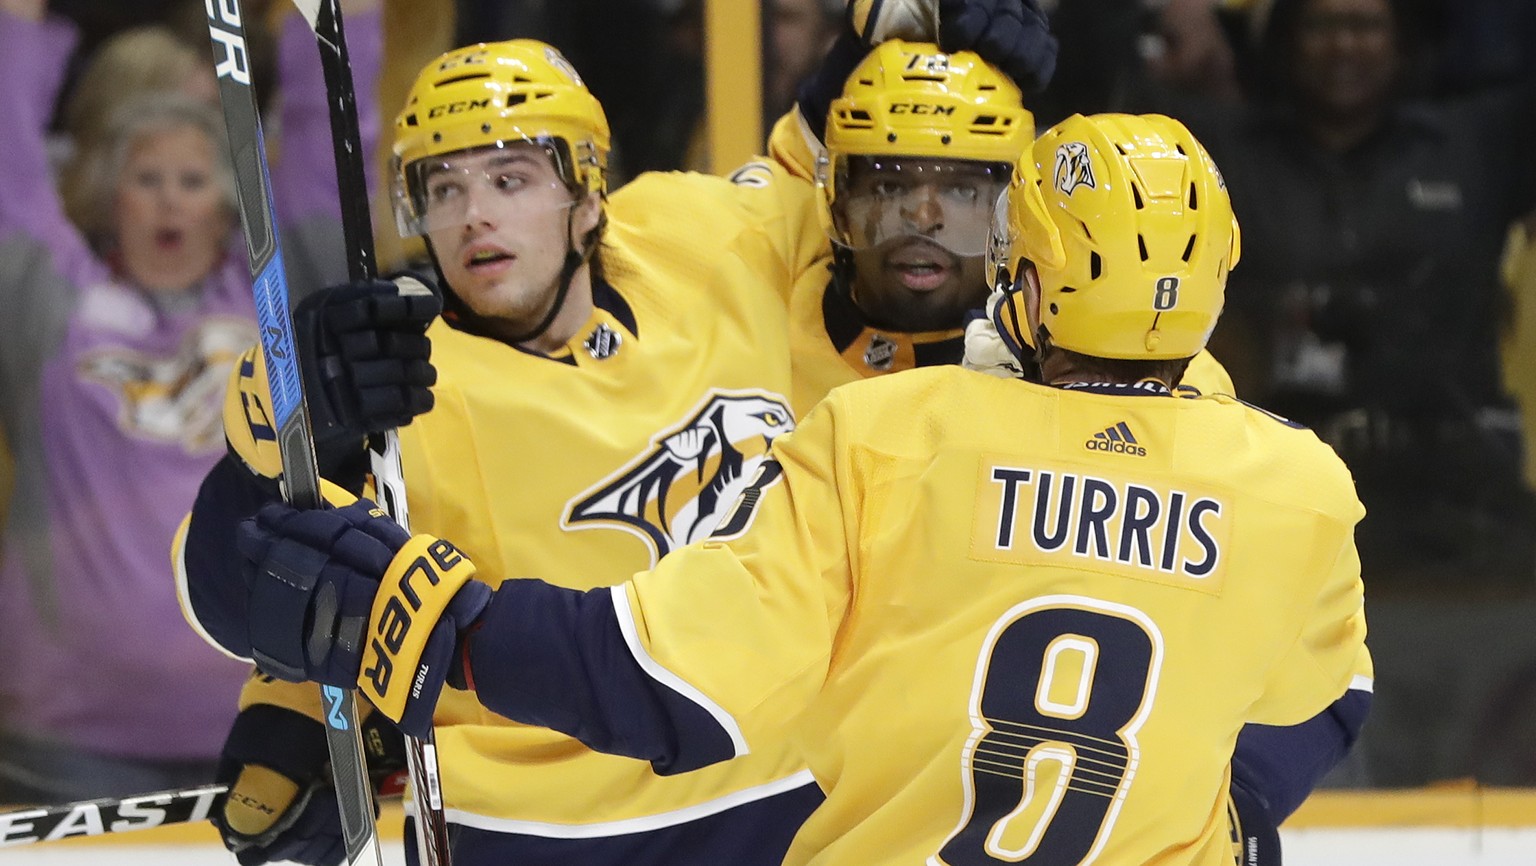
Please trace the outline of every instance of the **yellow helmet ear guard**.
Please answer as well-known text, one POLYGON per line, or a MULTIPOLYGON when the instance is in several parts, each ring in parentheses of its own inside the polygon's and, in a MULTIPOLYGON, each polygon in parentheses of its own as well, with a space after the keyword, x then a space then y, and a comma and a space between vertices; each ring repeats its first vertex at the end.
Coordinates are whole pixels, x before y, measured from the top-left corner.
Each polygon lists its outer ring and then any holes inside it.
POLYGON ((994 213, 986 271, 994 279, 994 297, 990 300, 988 313, 1004 342, 1023 363, 1034 353, 1036 341, 1030 332, 1022 296, 1029 267, 1063 268, 1066 263, 1066 254, 1060 231, 1048 214, 1041 190, 1041 180, 1031 153, 1025 153, 1016 163, 1008 188, 999 198, 994 213))
POLYGON ((1223 305, 1227 274, 1240 258, 1240 233, 1222 177, 1208 154, 1181 123, 1161 115, 1073 115, 1040 136, 1028 158, 1021 160, 1009 189, 1007 271, 1017 281, 1024 259, 1034 265, 1041 285, 1040 325, 1056 346, 1095 357, 1150 360, 1188 358, 1203 350, 1223 305))
POLYGON ((392 198, 401 235, 422 234, 424 223, 424 192, 412 169, 429 159, 468 150, 520 143, 539 145, 549 152, 563 181, 572 189, 606 195, 606 178, 611 132, 604 112, 569 61, 554 47, 530 38, 478 44, 447 52, 428 65, 417 78, 395 123, 392 198))

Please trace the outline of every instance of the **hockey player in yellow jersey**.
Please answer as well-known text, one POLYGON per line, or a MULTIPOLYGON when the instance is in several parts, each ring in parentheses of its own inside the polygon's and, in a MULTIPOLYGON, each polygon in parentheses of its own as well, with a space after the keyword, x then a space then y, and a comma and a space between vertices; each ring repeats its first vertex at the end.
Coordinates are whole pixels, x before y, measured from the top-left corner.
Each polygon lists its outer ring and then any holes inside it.
MULTIPOLYGON (((522 40, 450 51, 423 71, 395 125, 395 201, 402 231, 425 236, 445 286, 445 315, 421 333, 437 312, 382 283, 321 292, 298 308, 299 336, 319 331, 305 374, 323 470, 355 491, 361 489, 360 441, 352 432, 415 421, 400 431, 412 524, 460 540, 488 575, 538 572, 573 587, 650 567, 669 550, 706 535, 760 466, 772 441, 792 429, 786 318, 781 295, 769 281, 816 260, 824 242, 804 183, 749 187, 699 175, 646 175, 606 198, 609 131, 602 109, 558 51, 542 43, 522 40)), ((460 690, 435 706, 438 751, 455 863, 778 864, 795 829, 822 795, 787 743, 763 747, 745 762, 687 775, 659 776, 645 763, 593 752, 568 736, 498 718, 460 690)), ((217 822, 244 864, 284 859, 323 863, 337 855, 329 793, 299 799, 325 780, 315 689, 268 678, 253 678, 226 748, 223 775, 242 794, 217 822), (296 833, 283 814, 303 808, 296 833)), ((225 423, 234 454, 209 475, 176 553, 191 621, 225 649, 271 666, 282 657, 262 651, 265 619, 242 614, 284 604, 249 590, 229 561, 236 522, 276 495, 268 479, 280 472, 267 418, 265 369, 254 349, 234 376, 225 423)))
MULTIPOLYGON (((814 180, 819 218, 827 233, 826 265, 800 273, 789 292, 794 409, 801 415, 838 384, 917 367, 961 362, 967 313, 983 306, 990 287, 983 260, 993 207, 1015 163, 1035 139, 1034 118, 1024 105, 1021 87, 975 52, 946 52, 935 43, 890 39, 866 50, 845 32, 825 63, 802 87, 798 107, 774 125, 768 152, 793 178, 771 175, 767 163, 748 164, 732 176, 740 182, 764 184, 814 180)), ((1204 392, 1233 393, 1226 371, 1203 350, 1193 363, 1185 385, 1204 392)))
MULTIPOLYGON (((815 75, 801 87, 797 109, 775 124, 768 153, 795 178, 816 181, 818 211, 829 238, 830 279, 816 272, 801 275, 789 297, 795 409, 800 416, 836 385, 911 368, 960 362, 963 336, 965 364, 1004 377, 1038 378, 1033 359, 1007 350, 986 318, 968 312, 984 304, 989 287, 979 251, 994 198, 985 192, 1000 162, 1011 166, 1033 141, 1033 118, 1023 105, 1021 90, 985 58, 1015 70, 1030 51, 1017 45, 1008 53, 981 39, 977 51, 946 53, 936 44, 889 39, 867 51, 845 31, 815 75), (903 262, 916 249, 935 261, 909 285, 903 262), (911 174, 943 174, 952 182, 924 188, 911 174), (984 219, 973 204, 983 198, 989 205, 984 219), (921 208, 901 207, 924 192, 921 208), (873 244, 869 238, 882 231, 895 236, 873 244), (858 178, 860 187, 850 193, 849 178, 858 178), (924 317, 930 330, 914 333, 924 317), (880 205, 882 220, 867 218, 880 205)), ((1370 654, 1362 647, 1349 694, 1298 727, 1248 726, 1234 756, 1231 792, 1241 865, 1260 866, 1279 854, 1278 828, 1355 742, 1370 704, 1373 672, 1370 654)), ((1176 389, 1183 394, 1235 394, 1226 370, 1203 348, 1189 363, 1176 389)), ((932 22, 901 20, 903 33, 923 37, 932 22)), ((889 16, 893 4, 854 3, 889 16)), ((1020 74, 1025 89, 1039 77, 1020 74)), ((754 176, 750 166, 738 175, 754 176)))
MULTIPOLYGON (((809 186, 764 163, 734 184, 694 175, 643 176, 597 208, 608 130, 586 135, 565 89, 517 67, 492 46, 487 59, 472 49, 442 57, 431 93, 424 75, 397 127, 396 201, 403 231, 426 234, 445 285, 445 322, 432 326, 431 363, 419 331, 432 314, 384 285, 346 287, 300 309, 321 350, 310 394, 318 441, 338 473, 360 472, 354 431, 399 425, 431 409, 402 439, 415 526, 457 535, 459 525, 489 551, 546 540, 552 564, 540 573, 580 575, 644 568, 670 548, 706 533, 744 485, 774 436, 789 428, 783 287, 806 274, 824 274, 828 254, 809 186), (480 222, 490 190, 517 206, 515 243, 463 229, 480 222), (562 183, 526 171, 537 160, 515 147, 488 147, 510 121, 519 136, 544 145, 562 183), (547 122, 542 130, 525 128, 530 116, 547 122), (508 354, 510 345, 541 359, 508 354)), ((803 773, 788 773, 771 749, 760 749, 755 769, 722 771, 714 781, 655 780, 634 765, 585 752, 571 740, 515 728, 480 711, 462 719, 448 701, 438 714, 450 818, 460 861, 496 856, 526 861, 582 858, 592 862, 777 862, 794 823, 819 796, 803 773)), ((249 602, 229 568, 230 526, 275 493, 250 487, 248 467, 276 474, 261 413, 266 387, 259 357, 252 357, 231 389, 227 428, 236 455, 210 477, 177 549, 191 620, 212 639, 243 656, 260 649, 240 620, 249 602)), ((305 784, 319 784, 316 750, 273 756, 272 713, 297 710, 309 736, 318 711, 309 692, 268 678, 254 679, 226 753, 228 777, 282 782, 252 799, 259 808, 221 821, 225 839, 247 864, 287 856, 314 863, 333 855, 335 818, 316 812, 330 797, 300 797, 305 784)), ((1043 58, 1022 58, 1017 68, 1048 77, 1055 45, 1036 9, 1031 31, 1012 28, 1013 37, 1051 48, 1043 58)), ((571 78, 575 74, 549 46, 527 46, 571 78)), ((961 37, 981 41, 992 31, 983 23, 961 37)), ((1000 9, 1034 9, 1033 0, 1007 0, 1000 9)))
MULTIPOLYGON (((313 677, 366 690, 385 661, 410 672, 450 633, 453 679, 474 689, 480 705, 501 715, 568 731, 592 747, 645 759, 671 773, 739 759, 791 732, 828 797, 795 836, 786 864, 1026 862, 1222 866, 1233 861, 1224 802, 1233 747, 1244 724, 1297 725, 1321 713, 1348 690, 1364 641, 1363 593, 1352 530, 1363 513, 1344 465, 1311 432, 1226 396, 1181 397, 1173 390, 1214 326, 1241 243, 1226 192, 1208 155, 1180 124, 1162 116, 1072 117, 1045 134, 1016 169, 996 250, 999 297, 990 307, 999 337, 1038 362, 1044 383, 996 378, 949 365, 840 387, 784 437, 711 539, 682 548, 625 584, 583 592, 528 579, 481 585, 467 551, 429 535, 409 538, 366 500, 337 510, 298 512, 274 504, 243 525, 252 586, 279 581, 307 556, 319 559, 333 591, 372 595, 366 634, 389 634, 406 605, 437 627, 411 626, 397 648, 310 644, 313 677), (331 526, 322 534, 302 528, 322 514, 331 526)), ((391 718, 406 718, 411 700, 396 687, 376 701, 391 718)), ((308 634, 293 627, 274 644, 303 645, 308 634)))

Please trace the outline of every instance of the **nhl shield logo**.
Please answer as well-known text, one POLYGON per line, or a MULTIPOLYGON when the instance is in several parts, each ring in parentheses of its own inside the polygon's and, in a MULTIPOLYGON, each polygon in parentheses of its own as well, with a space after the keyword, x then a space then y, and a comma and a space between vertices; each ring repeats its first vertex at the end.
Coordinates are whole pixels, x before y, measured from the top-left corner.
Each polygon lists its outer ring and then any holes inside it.
POLYGON ((1097 187, 1087 146, 1081 142, 1069 142, 1059 146, 1056 151, 1054 167, 1054 183, 1057 190, 1065 195, 1071 195, 1075 189, 1081 186, 1092 189, 1097 187))
POLYGON ((605 323, 599 323, 582 345, 594 360, 603 360, 609 358, 616 354, 622 342, 622 336, 605 323))
POLYGON ((863 356, 864 363, 875 371, 884 372, 892 368, 897 347, 893 341, 879 334, 874 334, 863 356))
POLYGON ((570 500, 561 523, 564 529, 618 528, 640 537, 651 548, 652 562, 677 547, 708 536, 748 487, 766 460, 772 440, 794 429, 793 416, 784 397, 764 392, 712 392, 684 421, 654 436, 651 447, 623 469, 570 500))

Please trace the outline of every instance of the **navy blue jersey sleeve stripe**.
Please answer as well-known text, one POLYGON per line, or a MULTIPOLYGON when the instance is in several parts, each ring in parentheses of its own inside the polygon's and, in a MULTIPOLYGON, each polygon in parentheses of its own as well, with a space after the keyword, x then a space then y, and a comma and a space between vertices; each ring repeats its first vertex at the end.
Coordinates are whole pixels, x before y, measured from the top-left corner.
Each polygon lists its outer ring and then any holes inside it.
POLYGON ((1277 825, 1290 816, 1310 794, 1323 777, 1345 756, 1357 738, 1371 705, 1372 695, 1367 689, 1351 688, 1328 708, 1308 721, 1292 726, 1247 725, 1240 732, 1232 764, 1233 779, 1263 799, 1277 825))
POLYGON ((501 584, 477 630, 469 639, 469 667, 481 704, 515 721, 552 728, 575 738, 594 750, 648 760, 659 775, 681 773, 732 758, 739 753, 732 720, 724 724, 705 704, 650 674, 636 657, 624 635, 610 588, 581 592, 530 580, 511 580, 501 584))

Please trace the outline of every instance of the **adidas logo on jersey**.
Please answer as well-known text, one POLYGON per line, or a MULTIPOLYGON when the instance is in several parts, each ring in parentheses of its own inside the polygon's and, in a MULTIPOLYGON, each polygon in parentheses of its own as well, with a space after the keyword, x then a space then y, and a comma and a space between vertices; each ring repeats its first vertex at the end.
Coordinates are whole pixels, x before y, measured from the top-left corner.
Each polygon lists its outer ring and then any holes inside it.
POLYGON ((1140 446, 1126 423, 1122 421, 1094 434, 1084 443, 1087 450, 1124 454, 1141 457, 1146 456, 1145 448, 1140 446))

